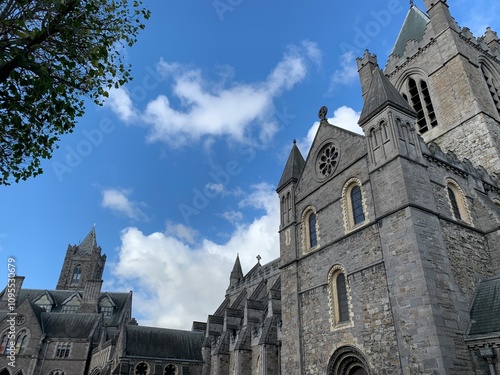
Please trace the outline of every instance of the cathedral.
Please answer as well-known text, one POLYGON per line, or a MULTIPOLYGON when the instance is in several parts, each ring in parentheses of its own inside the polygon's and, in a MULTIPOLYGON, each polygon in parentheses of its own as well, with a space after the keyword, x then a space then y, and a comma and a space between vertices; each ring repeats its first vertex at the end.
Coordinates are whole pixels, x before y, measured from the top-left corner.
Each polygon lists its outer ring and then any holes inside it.
POLYGON ((357 61, 364 105, 358 123, 365 135, 355 134, 328 122, 326 106, 319 110, 320 126, 305 159, 294 142, 276 190, 280 204, 280 257, 267 264, 258 263, 244 275, 238 257, 228 278, 228 288, 218 309, 210 314, 205 322, 193 322, 191 332, 140 326, 131 315, 132 294, 101 291, 104 262, 93 228, 81 244, 68 247, 56 290, 22 289, 23 277, 13 276, 0 296, 0 375, 280 375, 328 375, 429 374, 500 375, 500 39, 489 27, 480 38, 455 22, 445 0, 425 0, 425 11, 411 3, 384 70, 379 67, 376 55, 367 50, 357 61))

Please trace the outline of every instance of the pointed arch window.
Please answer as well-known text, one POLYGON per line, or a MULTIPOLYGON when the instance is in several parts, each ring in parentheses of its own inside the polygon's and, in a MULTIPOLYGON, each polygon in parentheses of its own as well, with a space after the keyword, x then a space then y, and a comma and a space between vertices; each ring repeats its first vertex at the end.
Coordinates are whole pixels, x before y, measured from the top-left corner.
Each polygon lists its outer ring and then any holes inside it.
POLYGON ((6 347, 7 349, 8 339, 8 334, 6 333, 4 334, 3 335, 0 344, 0 354, 1 354, 5 353, 6 347))
POLYGON ((286 199, 284 195, 281 200, 281 207, 282 221, 282 225, 286 223, 286 199))
POLYGON ((402 93, 403 98, 407 101, 417 114, 417 128, 420 134, 426 133, 428 131, 438 125, 428 86, 425 80, 421 77, 417 75, 412 75, 407 80, 403 86, 402 93))
POLYGON ((82 270, 80 265, 77 265, 74 269, 74 270, 72 275, 71 284, 78 284, 80 283, 81 275, 82 270))
POLYGON ((290 222, 291 218, 291 196, 290 192, 288 192, 286 198, 286 202, 287 218, 287 222, 290 222))
POLYGON ((483 63, 481 63, 480 68, 487 85, 489 91, 495 106, 498 114, 500 115, 500 86, 497 79, 491 70, 483 63))
POLYGON ((16 345, 16 353, 19 354, 23 354, 25 351, 27 344, 28 340, 28 336, 26 332, 23 332, 18 338, 18 342, 16 345))
POLYGON ((48 374, 51 375, 65 375, 65 372, 62 370, 56 369, 58 370, 53 370, 48 374))
POLYGON ((469 212, 467 203, 463 191, 456 181, 449 179, 446 182, 446 191, 448 196, 449 204, 452 216, 455 220, 464 222, 468 224, 472 224, 469 212))

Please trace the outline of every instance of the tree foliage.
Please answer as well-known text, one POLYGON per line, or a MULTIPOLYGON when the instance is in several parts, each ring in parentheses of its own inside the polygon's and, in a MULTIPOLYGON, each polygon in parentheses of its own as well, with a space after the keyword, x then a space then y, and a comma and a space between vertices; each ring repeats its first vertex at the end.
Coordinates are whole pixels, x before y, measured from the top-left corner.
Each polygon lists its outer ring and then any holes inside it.
POLYGON ((0 4, 0 184, 8 185, 41 173, 40 161, 50 157, 61 135, 73 131, 77 117, 84 113, 84 100, 89 97, 100 106, 107 95, 107 90, 121 86, 130 80, 130 66, 124 62, 121 51, 124 47, 133 45, 140 29, 144 28, 144 23, 151 13, 142 5, 142 1, 113 0, 2 0, 0 4))

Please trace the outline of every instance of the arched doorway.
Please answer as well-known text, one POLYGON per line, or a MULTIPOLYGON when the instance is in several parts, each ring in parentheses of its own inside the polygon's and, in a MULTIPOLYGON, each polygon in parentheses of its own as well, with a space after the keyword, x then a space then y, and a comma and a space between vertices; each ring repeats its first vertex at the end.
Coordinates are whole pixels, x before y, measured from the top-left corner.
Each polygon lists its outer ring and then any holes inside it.
POLYGON ((357 348, 350 346, 344 346, 335 351, 330 360, 327 373, 329 375, 370 375, 371 373, 367 362, 363 354, 357 348))

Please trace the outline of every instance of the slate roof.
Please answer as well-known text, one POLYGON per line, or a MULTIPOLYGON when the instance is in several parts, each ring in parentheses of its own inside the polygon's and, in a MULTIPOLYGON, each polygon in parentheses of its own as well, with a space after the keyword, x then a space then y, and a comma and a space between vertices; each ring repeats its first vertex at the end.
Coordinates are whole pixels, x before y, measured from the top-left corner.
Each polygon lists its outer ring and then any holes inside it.
POLYGON ((486 335, 494 333, 499 334, 500 332, 500 276, 498 276, 493 278, 483 281, 478 285, 471 311, 471 323, 468 335, 470 336, 477 335, 486 335))
POLYGON ((402 56, 405 50, 407 42, 410 40, 415 40, 418 42, 422 40, 425 33, 426 26, 430 21, 429 17, 416 6, 412 5, 409 10, 404 21, 403 25, 397 38, 391 54, 392 55, 402 56))
POLYGON ((129 325, 126 328, 126 355, 134 357, 143 357, 169 359, 176 359, 186 361, 203 361, 201 350, 204 337, 203 332, 196 332, 159 328, 129 325))
POLYGON ((96 239, 95 231, 95 227, 93 227, 85 238, 78 246, 78 251, 82 253, 92 253, 95 246, 96 247, 97 246, 96 239))
MULTIPOLYGON (((51 313, 60 313, 62 310, 63 302, 77 292, 65 290, 52 290, 30 289, 21 289, 19 293, 18 304, 20 304, 27 299, 33 304, 41 296, 46 293, 49 295, 54 302, 51 313)), ((111 317, 105 318, 105 322, 107 325, 114 326, 118 325, 122 313, 127 303, 127 300, 131 297, 129 293, 122 293, 102 292, 99 297, 108 296, 111 298, 115 305, 114 313, 111 317)))
POLYGON ((299 150, 296 144, 295 139, 293 145, 282 175, 276 190, 278 191, 287 184, 291 181, 297 181, 301 173, 305 163, 304 159, 299 150))
POLYGON ((378 67, 372 70, 372 80, 366 96, 365 102, 358 122, 361 125, 367 121, 386 106, 390 104, 392 106, 406 113, 416 117, 416 113, 391 83, 381 70, 378 67))
POLYGON ((90 337, 93 333, 95 328, 101 317, 100 314, 88 314, 74 313, 70 314, 58 313, 47 313, 45 312, 41 314, 43 332, 50 338, 74 338, 85 339, 90 337))
POLYGON ((243 274, 239 257, 239 255, 237 255, 237 257, 235 261, 235 263, 231 272, 230 279, 235 279, 239 280, 243 278, 243 274))

